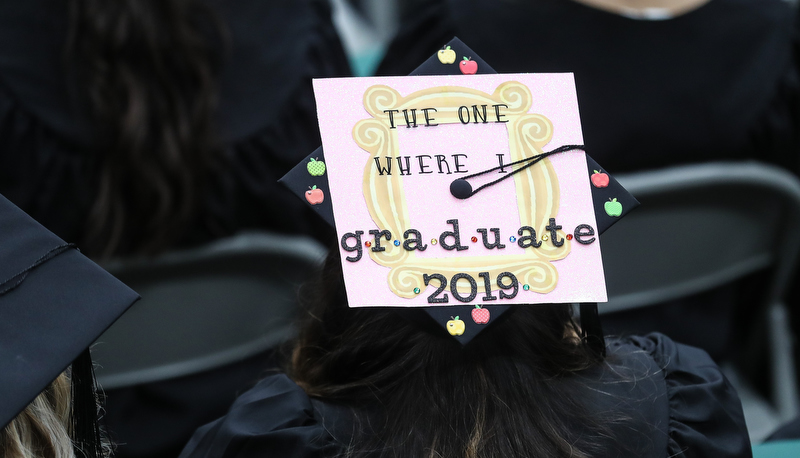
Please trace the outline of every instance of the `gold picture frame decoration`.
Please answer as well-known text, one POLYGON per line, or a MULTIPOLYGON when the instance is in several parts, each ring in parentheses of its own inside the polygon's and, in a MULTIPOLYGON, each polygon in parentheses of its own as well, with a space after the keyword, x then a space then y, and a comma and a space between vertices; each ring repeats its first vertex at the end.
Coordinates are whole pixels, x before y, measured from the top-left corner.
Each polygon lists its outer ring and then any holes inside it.
MULTIPOLYGON (((553 135, 553 123, 543 115, 528 113, 534 100, 528 87, 518 82, 508 81, 499 85, 492 94, 469 88, 454 86, 441 86, 424 89, 404 97, 397 91, 386 85, 372 85, 363 94, 363 106, 372 117, 357 122, 351 133, 359 147, 369 153, 363 172, 363 193, 370 215, 380 230, 388 229, 399 240, 406 230, 414 227, 410 220, 401 174, 379 175, 373 158, 399 156, 400 150, 397 129, 391 126, 385 110, 409 110, 436 107, 435 122, 440 125, 461 123, 458 107, 504 104, 503 115, 508 132, 511 161, 517 161, 540 154, 553 135)), ((542 243, 539 248, 526 247, 523 254, 487 256, 469 256, 442 258, 420 258, 415 251, 391 244, 385 245, 385 251, 367 250, 372 260, 390 269, 388 283, 391 290, 400 297, 413 298, 426 289, 422 275, 437 273, 449 278, 458 273, 470 274, 475 279, 480 272, 489 272, 492 291, 499 290, 496 280, 503 271, 512 273, 533 292, 546 293, 555 289, 559 275, 552 262, 565 258, 570 252, 571 242, 563 237, 564 245, 557 247, 550 243, 542 243)), ((514 175, 520 226, 532 226, 538 234, 546 234, 545 228, 558 211, 560 203, 558 179, 551 161, 545 158, 534 165, 514 175)), ((460 282, 457 286, 459 293, 467 293, 470 287, 460 282)))

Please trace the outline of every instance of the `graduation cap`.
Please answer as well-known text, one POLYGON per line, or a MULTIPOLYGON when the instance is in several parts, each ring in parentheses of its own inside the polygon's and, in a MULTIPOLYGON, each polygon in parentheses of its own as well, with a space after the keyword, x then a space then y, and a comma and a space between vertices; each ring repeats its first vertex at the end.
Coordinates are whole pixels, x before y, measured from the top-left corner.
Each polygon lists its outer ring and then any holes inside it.
POLYGON ((73 245, 66 243, 50 232, 6 199, 0 195, 0 394, 0 426, 6 426, 44 389, 61 373, 71 366, 73 424, 71 428, 77 456, 101 457, 97 419, 97 412, 89 345, 139 298, 137 294, 80 253, 73 245))
POLYGON ((600 353, 605 351, 595 303, 607 301, 600 248, 599 235, 640 203, 584 151, 573 74, 499 74, 456 37, 407 77, 341 78, 313 80, 324 149, 318 148, 280 180, 337 230, 349 307, 384 306, 422 309, 445 331, 464 345, 512 306, 542 303, 581 303, 581 325, 591 345, 600 353))

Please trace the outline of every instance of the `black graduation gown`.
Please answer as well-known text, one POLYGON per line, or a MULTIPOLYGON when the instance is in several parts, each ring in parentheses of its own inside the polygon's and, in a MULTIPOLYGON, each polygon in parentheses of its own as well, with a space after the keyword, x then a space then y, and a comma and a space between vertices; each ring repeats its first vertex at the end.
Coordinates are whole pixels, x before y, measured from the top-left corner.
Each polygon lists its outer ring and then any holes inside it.
POLYGON ((656 21, 632 19, 567 0, 494 1, 490 0, 430 0, 413 4, 378 69, 380 75, 405 75, 456 35, 499 73, 554 72, 574 72, 585 144, 591 157, 613 174, 677 164, 725 159, 757 159, 773 162, 798 172, 800 137, 800 88, 796 12, 787 2, 779 0, 713 0, 695 10, 672 19, 656 21))
MULTIPOLYGON (((630 420, 612 425, 615 440, 606 440, 604 456, 647 458, 664 458, 676 456, 690 456, 724 458, 747 457, 752 455, 740 401, 735 391, 716 365, 704 351, 676 343, 660 333, 642 337, 634 337, 608 342, 609 357, 606 363, 579 376, 586 387, 581 396, 589 409, 601 417, 611 412, 629 416, 630 420)), ((287 458, 330 457, 340 453, 353 435, 353 411, 347 407, 308 397, 300 387, 282 373, 266 378, 236 401, 226 416, 199 429, 181 454, 180 458, 242 458, 272 456, 287 458)))
MULTIPOLYGON (((670 20, 635 20, 568 0, 496 1, 492 0, 427 0, 411 5, 377 72, 383 75, 404 75, 456 35, 500 73, 548 72, 574 72, 586 153, 613 174, 691 163, 721 160, 758 160, 780 165, 800 175, 800 51, 796 8, 781 0, 712 0, 695 10, 670 20)), ((753 303, 759 302, 767 274, 762 273, 732 285, 672 303, 607 315, 603 319, 607 334, 664 332, 680 341, 705 349, 718 361, 729 359, 742 349, 755 320, 753 303)))
MULTIPOLYGON (((331 19, 331 10, 326 0, 206 0, 228 31, 229 41, 222 50, 217 127, 224 149, 221 167, 212 173, 197 222, 191 225, 178 243, 180 247, 200 244, 247 229, 264 229, 294 234, 308 234, 326 242, 332 231, 308 207, 278 183, 278 179, 320 144, 311 79, 315 77, 349 76, 349 66, 331 19)), ((69 2, 64 0, 0 1, 0 192, 67 242, 80 242, 99 181, 97 138, 86 115, 86 102, 78 96, 62 57, 68 32, 69 2)), ((224 413, 241 390, 251 387, 270 364, 270 355, 260 355, 238 364, 186 378, 109 391, 105 417, 112 439, 118 443, 116 456, 175 457, 196 428, 224 413)))
MULTIPOLYGON (((219 44, 223 58, 219 83, 219 105, 215 120, 224 149, 221 166, 212 173, 205 197, 201 197, 201 214, 177 243, 181 246, 199 245, 244 229, 265 229, 294 234, 309 234, 327 242, 330 230, 276 180, 320 144, 311 77, 349 76, 349 66, 331 19, 326 0, 306 0, 291 2, 252 0, 207 0, 228 32, 230 44, 219 44)), ((68 30, 68 2, 61 0, 32 0, 0 3, 0 193, 69 243, 82 241, 85 225, 96 195, 99 178, 99 151, 97 136, 86 114, 87 102, 80 97, 63 56, 68 30)), ((130 220, 134 232, 141 222, 130 220)))

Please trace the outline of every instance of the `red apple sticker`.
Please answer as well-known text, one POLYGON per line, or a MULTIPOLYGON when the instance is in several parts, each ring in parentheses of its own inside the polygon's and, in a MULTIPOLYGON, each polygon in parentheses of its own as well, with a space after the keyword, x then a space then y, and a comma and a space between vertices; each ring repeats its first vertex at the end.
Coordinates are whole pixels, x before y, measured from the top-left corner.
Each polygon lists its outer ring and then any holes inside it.
POLYGON ((489 322, 490 318, 490 313, 488 309, 483 308, 479 305, 475 305, 475 307, 471 313, 473 321, 477 324, 485 324, 489 322))
POLYGON ((591 176, 591 181, 594 186, 598 188, 606 188, 609 184, 609 177, 606 173, 598 171, 599 170, 594 170, 594 172, 591 176))
POLYGON ((309 187, 309 191, 305 191, 305 197, 308 202, 312 205, 316 205, 322 203, 324 199, 324 194, 321 189, 317 189, 316 185, 312 186, 314 187, 309 187))
POLYGON ((471 60, 467 57, 464 57, 460 63, 459 68, 462 73, 466 75, 475 74, 477 71, 478 66, 477 62, 471 60))

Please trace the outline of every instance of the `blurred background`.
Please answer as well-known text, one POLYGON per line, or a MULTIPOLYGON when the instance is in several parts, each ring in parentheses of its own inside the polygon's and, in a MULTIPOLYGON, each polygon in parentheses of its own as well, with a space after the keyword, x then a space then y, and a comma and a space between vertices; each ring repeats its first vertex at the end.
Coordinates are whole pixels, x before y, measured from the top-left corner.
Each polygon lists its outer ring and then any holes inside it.
POLYGON ((610 301, 600 307, 607 335, 661 331, 678 341, 704 348, 723 368, 740 391, 753 443, 764 441, 798 414, 796 334, 800 328, 796 263, 800 244, 800 54, 796 2, 779 0, 704 0, 633 2, 606 0, 302 0, 287 2, 266 0, 33 0, 0 4, 0 193, 137 290, 144 297, 93 346, 107 402, 105 420, 120 457, 175 457, 196 428, 224 414, 237 395, 280 366, 281 343, 292 337, 298 299, 334 240, 333 230, 276 181, 320 145, 311 80, 319 77, 407 75, 456 35, 500 73, 574 72, 587 151, 644 204, 602 238, 610 301))

